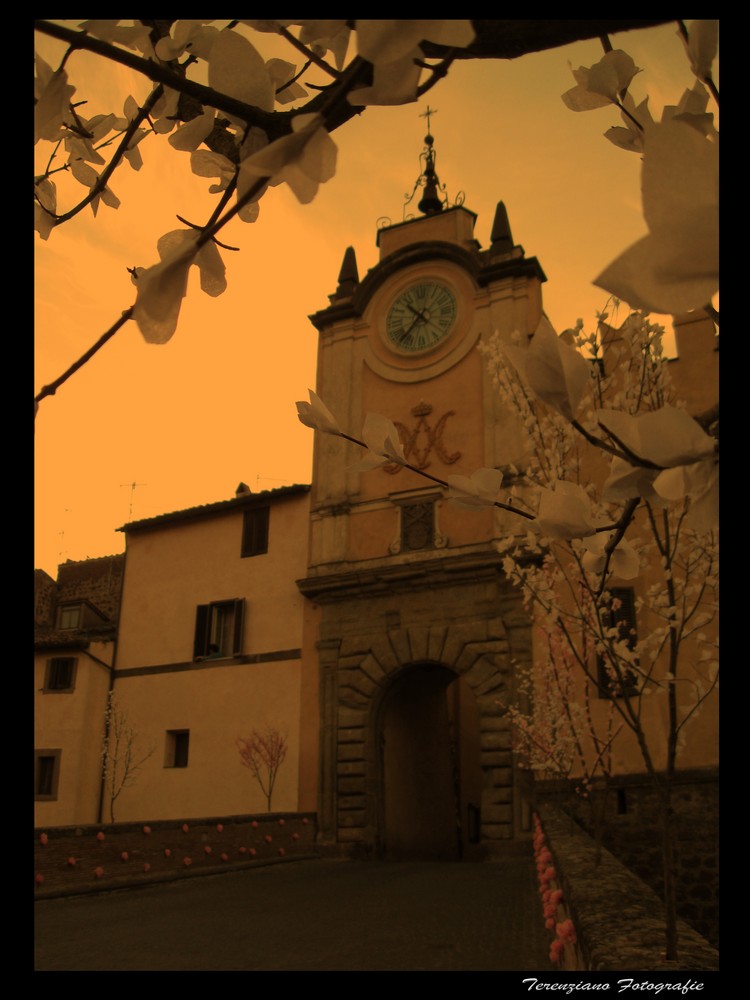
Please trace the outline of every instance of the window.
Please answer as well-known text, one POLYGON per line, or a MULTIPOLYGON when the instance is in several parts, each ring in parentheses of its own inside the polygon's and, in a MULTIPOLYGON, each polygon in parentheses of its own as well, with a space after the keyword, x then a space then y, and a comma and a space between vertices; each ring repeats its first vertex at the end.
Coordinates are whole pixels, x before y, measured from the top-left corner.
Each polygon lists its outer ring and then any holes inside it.
POLYGON ((67 693, 73 691, 76 671, 77 659, 73 657, 55 657, 47 661, 44 688, 45 692, 67 693))
POLYGON ((42 750, 36 750, 34 755, 35 781, 35 801, 55 801, 57 797, 60 767, 61 750, 57 749, 53 750, 46 749, 42 750))
POLYGON ((63 630, 78 628, 80 623, 81 609, 81 604, 69 605, 59 607, 57 617, 57 628, 63 630))
MULTIPOLYGON (((612 639, 611 641, 625 640, 629 650, 635 649, 637 638, 634 592, 632 588, 610 588, 610 607, 602 610, 601 615, 603 629, 618 628, 618 640, 612 639)), ((613 675, 610 656, 606 652, 597 658, 597 671, 600 697, 605 698, 629 696, 637 693, 637 676, 634 670, 626 670, 622 685, 613 675)))
POLYGON ((189 744, 189 730, 175 730, 166 732, 165 767, 184 768, 188 766, 189 744))
POLYGON ((197 609, 194 645, 194 659, 231 656, 241 652, 243 634, 244 602, 243 598, 203 605, 199 605, 197 609))
POLYGON ((268 549, 269 514, 270 508, 267 506, 249 509, 244 512, 242 540, 241 558, 267 553, 268 549))
POLYGON ((401 545, 402 551, 411 551, 425 549, 430 549, 434 547, 434 505, 431 501, 408 504, 402 504, 401 509, 401 545))

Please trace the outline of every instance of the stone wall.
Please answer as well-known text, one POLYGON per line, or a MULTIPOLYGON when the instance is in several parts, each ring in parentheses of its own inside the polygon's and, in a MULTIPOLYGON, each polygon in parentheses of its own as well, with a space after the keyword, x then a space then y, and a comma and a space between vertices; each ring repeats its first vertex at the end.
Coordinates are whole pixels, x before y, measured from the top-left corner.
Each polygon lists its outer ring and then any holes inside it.
POLYGON ((56 583, 44 570, 34 569, 34 619, 35 625, 52 625, 54 617, 54 607, 56 583))
POLYGON ((58 566, 57 595, 57 602, 67 602, 82 599, 88 600, 100 611, 110 619, 117 620, 119 609, 124 569, 125 554, 109 556, 81 561, 68 561, 58 566))
POLYGON ((181 820, 155 821, 149 824, 131 823, 78 827, 61 827, 35 830, 34 854, 36 896, 46 898, 169 880, 315 854, 316 814, 274 813, 255 816, 239 816, 181 820))
MULTIPOLYGON (((675 779, 673 799, 677 837, 678 914, 713 945, 719 948, 718 859, 718 772, 714 769, 679 772, 675 779)), ((663 878, 658 803, 649 779, 641 774, 613 779, 607 792, 595 791, 593 806, 580 798, 570 786, 564 791, 535 786, 536 798, 554 798, 566 812, 570 812, 591 835, 661 896, 663 892, 663 878)))
POLYGON ((664 956, 665 929, 662 903, 654 891, 583 831, 573 819, 548 804, 542 804, 537 808, 546 844, 552 855, 553 882, 548 882, 549 887, 562 891, 555 922, 563 925, 570 919, 575 929, 572 943, 566 943, 560 963, 565 970, 586 971, 638 970, 643 971, 716 971, 719 966, 718 951, 682 920, 678 926, 679 962, 667 962, 664 956))

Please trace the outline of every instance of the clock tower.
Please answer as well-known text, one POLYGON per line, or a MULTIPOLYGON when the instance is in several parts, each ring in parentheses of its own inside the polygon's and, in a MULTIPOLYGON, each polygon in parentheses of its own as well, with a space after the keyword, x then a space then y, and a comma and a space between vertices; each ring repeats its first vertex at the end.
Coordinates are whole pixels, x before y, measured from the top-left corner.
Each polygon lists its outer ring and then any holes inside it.
MULTIPOLYGON (((321 842, 349 853, 398 858, 451 859, 489 856, 530 830, 529 807, 520 792, 503 705, 513 695, 515 666, 530 661, 531 636, 519 594, 503 578, 494 509, 465 510, 450 503, 439 484, 395 463, 365 473, 355 470, 364 450, 338 436, 315 433, 308 576, 298 584, 315 609, 320 689, 319 829, 321 842)), ((503 202, 497 206, 489 247, 483 250, 474 236, 476 216, 462 204, 450 206, 441 198, 432 135, 427 135, 418 187, 423 191, 418 216, 378 230, 379 262, 360 280, 354 249, 348 247, 330 304, 310 317, 319 337, 317 391, 346 433, 358 438, 368 411, 386 416, 396 424, 408 463, 436 479, 502 466, 508 419, 494 393, 478 347, 483 337, 533 332, 541 316, 542 268, 514 242, 503 202)))

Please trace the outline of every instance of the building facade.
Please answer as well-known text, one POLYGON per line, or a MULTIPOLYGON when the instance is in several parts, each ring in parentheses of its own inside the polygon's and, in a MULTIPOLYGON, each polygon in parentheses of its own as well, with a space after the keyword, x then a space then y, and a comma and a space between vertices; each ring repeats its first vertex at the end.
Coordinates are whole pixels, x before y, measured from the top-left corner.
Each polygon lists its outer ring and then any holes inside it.
MULTIPOLYGON (((450 504, 435 479, 511 464, 516 417, 501 406, 477 346, 497 330, 502 338, 535 331, 542 314, 543 268, 513 240, 505 206, 499 203, 487 250, 474 239, 475 215, 464 207, 427 206, 422 216, 378 231, 379 263, 360 281, 354 249, 348 248, 330 303, 310 317, 318 338, 317 391, 346 431, 355 435, 373 413, 394 419, 408 462, 433 480, 393 462, 362 471, 363 448, 336 435, 315 434, 313 483, 254 494, 240 483, 235 498, 127 524, 121 604, 113 607, 40 576, 37 600, 48 634, 37 639, 38 718, 36 768, 38 822, 58 825, 107 820, 100 762, 104 713, 110 689, 137 742, 144 764, 117 797, 117 821, 246 814, 266 810, 265 790, 242 763, 236 742, 257 733, 275 733, 287 747, 273 794, 273 810, 317 812, 320 845, 361 856, 451 859, 489 856, 531 831, 530 805, 518 773, 506 705, 515 699, 517 670, 534 662, 532 631, 520 592, 506 581, 497 541, 509 529, 492 509, 464 510, 450 504), (67 761, 83 762, 77 777, 67 761)), ((688 317, 676 323, 683 359, 673 365, 673 379, 696 413, 717 401, 718 354, 711 323, 688 317)), ((711 705, 684 766, 714 765, 716 716, 711 705)), ((639 759, 626 747, 618 767, 637 772, 639 759)))

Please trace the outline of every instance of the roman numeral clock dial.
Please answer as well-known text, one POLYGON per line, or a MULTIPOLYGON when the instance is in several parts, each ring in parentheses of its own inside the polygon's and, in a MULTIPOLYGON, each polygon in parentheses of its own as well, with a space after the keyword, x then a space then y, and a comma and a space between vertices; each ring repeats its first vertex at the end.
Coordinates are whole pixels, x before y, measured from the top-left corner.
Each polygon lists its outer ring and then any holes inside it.
POLYGON ((389 343, 399 351, 413 353, 429 350, 447 337, 453 328, 457 313, 456 298, 448 287, 437 282, 425 281, 410 286, 397 297, 387 315, 386 327, 389 343))

